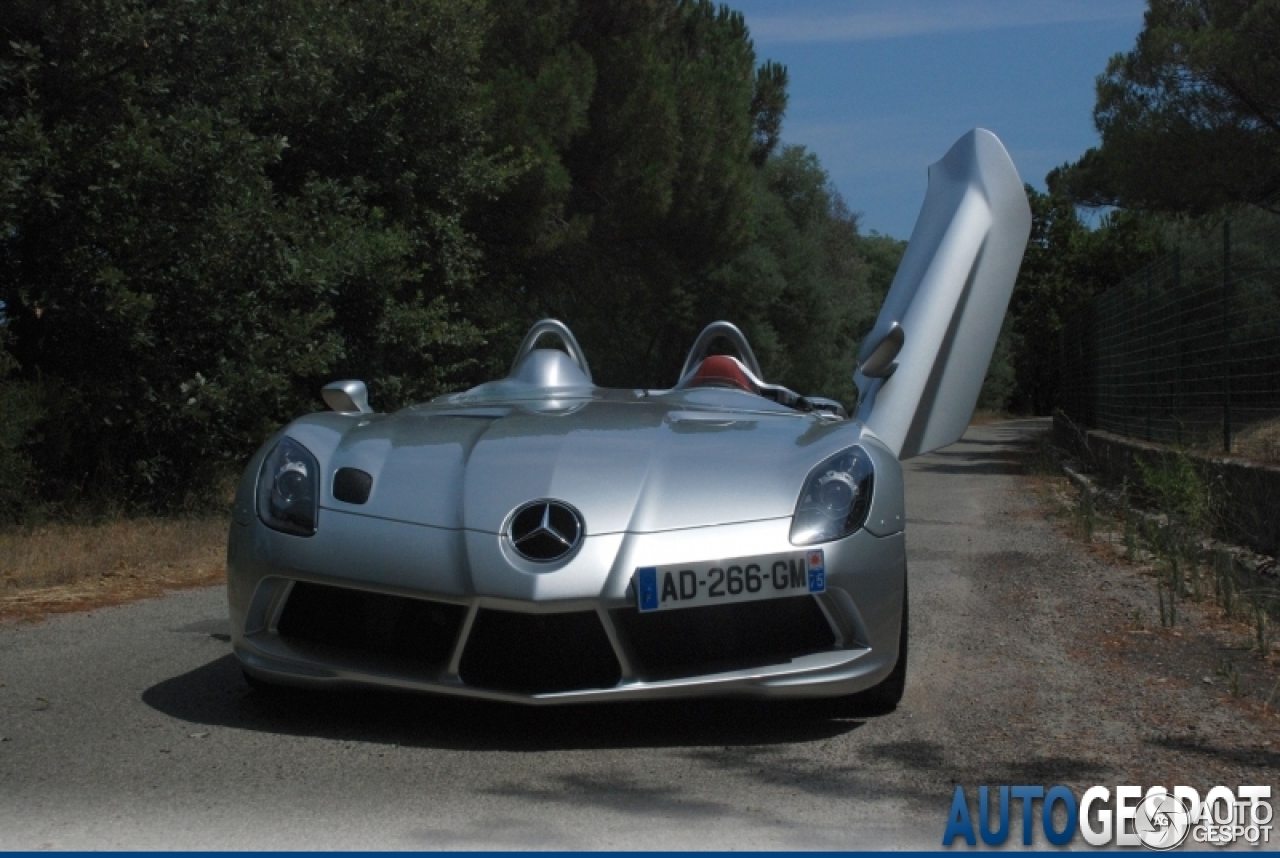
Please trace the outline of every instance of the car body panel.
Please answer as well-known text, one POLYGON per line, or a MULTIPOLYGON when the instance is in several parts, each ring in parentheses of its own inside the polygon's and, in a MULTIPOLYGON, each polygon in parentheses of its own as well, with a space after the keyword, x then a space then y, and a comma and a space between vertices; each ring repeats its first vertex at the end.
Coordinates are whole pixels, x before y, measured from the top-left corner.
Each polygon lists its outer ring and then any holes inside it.
POLYGON ((532 498, 555 497, 575 506, 585 515, 589 534, 648 532, 790 516, 814 448, 833 452, 858 440, 858 427, 795 414, 690 410, 653 396, 640 401, 579 400, 574 409, 545 413, 514 407, 501 417, 490 407, 471 417, 450 403, 439 417, 431 408, 419 408, 351 429, 334 448, 329 468, 357 467, 373 475, 374 488, 367 502, 357 507, 333 499, 330 486, 321 506, 414 523, 498 533, 514 507, 532 498), (790 491, 777 490, 790 481, 790 491))
POLYGON ((854 378, 863 394, 856 414, 902 461, 957 441, 969 423, 996 344, 1031 228, 1031 215, 1023 184, 1003 145, 991 132, 979 128, 963 136, 940 161, 930 167, 928 194, 876 323, 863 345, 859 358, 865 361, 895 329, 901 338, 896 367, 886 378, 872 378, 860 371, 854 378))
POLYGON ((446 671, 417 671, 352 654, 326 651, 279 636, 273 627, 286 588, 298 580, 406 596, 422 596, 467 606, 535 613, 599 610, 608 627, 610 609, 635 610, 627 589, 637 566, 724 558, 728 550, 749 556, 793 549, 787 539, 789 521, 741 524, 656 534, 616 534, 589 539, 573 562, 553 573, 507 574, 493 557, 472 567, 473 580, 461 581, 451 573, 462 565, 444 547, 456 532, 390 521, 370 535, 364 523, 339 515, 326 522, 329 538, 292 553, 300 540, 282 533, 275 554, 251 545, 253 526, 234 526, 231 542, 241 586, 231 591, 233 646, 242 663, 259 675, 286 684, 339 687, 370 684, 518 702, 654 698, 681 693, 757 693, 766 696, 828 696, 851 693, 874 684, 894 667, 905 565, 905 543, 901 533, 878 538, 863 529, 828 551, 828 590, 819 598, 837 630, 837 644, 822 652, 756 668, 667 680, 649 680, 628 669, 616 688, 544 694, 527 694, 468 687, 446 671), (353 544, 368 546, 394 544, 396 551, 355 556, 345 547, 353 544), (408 557, 431 557, 431 563, 403 559, 408 557))

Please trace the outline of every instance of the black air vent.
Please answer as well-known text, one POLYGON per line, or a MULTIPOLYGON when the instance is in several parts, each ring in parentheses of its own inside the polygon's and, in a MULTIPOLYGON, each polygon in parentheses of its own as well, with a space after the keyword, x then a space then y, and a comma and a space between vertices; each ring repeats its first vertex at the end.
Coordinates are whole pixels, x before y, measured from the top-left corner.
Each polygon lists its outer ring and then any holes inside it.
POLYGON ((795 657, 831 649, 835 643, 835 633, 813 597, 801 596, 690 609, 641 613, 633 607, 611 611, 615 627, 630 643, 637 670, 647 679, 659 680, 785 663, 795 657))
POLYGON ((482 609, 477 614, 465 647, 460 666, 460 678, 470 686, 524 693, 549 693, 594 688, 611 688, 620 681, 622 671, 596 612, 579 612, 541 615, 482 609))
POLYGON ((296 581, 276 628, 282 637, 331 647, 371 659, 371 664, 392 665, 402 662, 420 668, 442 670, 449 661, 467 610, 464 606, 296 581))
POLYGON ((353 468, 339 468, 335 474, 333 485, 333 496, 340 501, 353 504, 363 504, 367 502, 371 491, 372 483, 372 476, 367 472, 353 468))

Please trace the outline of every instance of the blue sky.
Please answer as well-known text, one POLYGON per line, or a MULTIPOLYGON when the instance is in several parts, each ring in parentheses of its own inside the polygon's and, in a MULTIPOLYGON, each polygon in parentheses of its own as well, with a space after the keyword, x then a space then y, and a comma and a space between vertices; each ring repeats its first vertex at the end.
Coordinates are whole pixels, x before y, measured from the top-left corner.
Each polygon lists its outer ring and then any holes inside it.
POLYGON ((1112 54, 1130 50, 1142 26, 1143 0, 729 0, 729 6, 744 13, 760 60, 771 59, 788 66, 791 98, 783 131, 784 142, 802 144, 815 151, 852 210, 862 213, 863 228, 907 239, 925 191, 927 166, 942 157, 952 142, 972 127, 986 127, 1001 137, 1025 181, 1042 190, 1048 170, 1078 156, 1098 141, 1092 121, 1094 81, 1112 54))

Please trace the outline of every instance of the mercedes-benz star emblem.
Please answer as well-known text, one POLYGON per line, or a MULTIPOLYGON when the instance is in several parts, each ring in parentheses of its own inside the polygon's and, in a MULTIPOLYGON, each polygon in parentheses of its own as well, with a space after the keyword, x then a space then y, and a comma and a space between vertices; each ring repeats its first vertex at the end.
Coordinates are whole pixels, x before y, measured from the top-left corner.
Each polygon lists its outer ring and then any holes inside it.
POLYGON ((515 551, 524 558, 538 562, 551 562, 565 557, 577 547, 582 538, 584 527, 581 515, 569 505, 559 501, 542 499, 530 502, 517 509, 508 526, 508 536, 515 551))

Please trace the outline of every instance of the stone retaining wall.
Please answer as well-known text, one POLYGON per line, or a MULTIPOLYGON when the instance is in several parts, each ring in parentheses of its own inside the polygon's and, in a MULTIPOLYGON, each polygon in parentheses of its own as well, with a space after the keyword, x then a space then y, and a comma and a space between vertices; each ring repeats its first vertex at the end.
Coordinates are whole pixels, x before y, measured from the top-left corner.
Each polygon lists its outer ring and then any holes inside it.
POLYGON ((1141 478, 1135 459, 1153 464, 1168 456, 1184 455, 1196 466, 1209 484, 1217 487, 1217 499, 1220 503, 1214 536, 1273 556, 1280 552, 1280 467, 1186 450, 1178 450, 1097 430, 1085 430, 1056 413, 1053 422, 1054 439, 1058 445, 1075 453, 1107 483, 1118 484, 1127 479, 1130 485, 1141 485, 1141 478))

